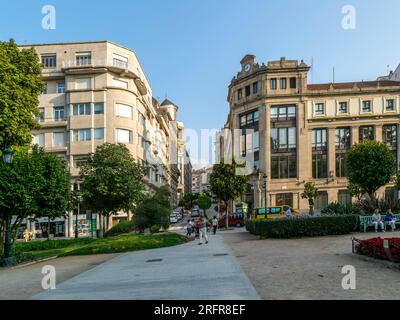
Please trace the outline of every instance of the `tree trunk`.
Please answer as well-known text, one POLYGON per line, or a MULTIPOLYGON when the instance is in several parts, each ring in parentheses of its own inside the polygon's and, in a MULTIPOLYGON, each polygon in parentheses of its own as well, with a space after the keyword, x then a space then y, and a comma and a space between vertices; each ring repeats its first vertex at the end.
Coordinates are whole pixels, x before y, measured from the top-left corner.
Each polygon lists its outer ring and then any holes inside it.
POLYGON ((103 214, 100 213, 99 216, 99 222, 98 220, 99 226, 99 238, 103 238, 103 229, 104 219, 103 221, 104 217, 103 214))
POLYGON ((51 225, 51 221, 49 216, 48 218, 48 226, 47 227, 48 231, 47 229, 48 233, 48 237, 47 237, 49 241, 50 239, 51 225))
POLYGON ((224 202, 225 206, 226 206, 226 210, 225 215, 226 213, 225 221, 225 225, 227 230, 229 227, 229 217, 230 207, 229 209, 230 204, 230 200, 226 201, 228 202, 224 202))

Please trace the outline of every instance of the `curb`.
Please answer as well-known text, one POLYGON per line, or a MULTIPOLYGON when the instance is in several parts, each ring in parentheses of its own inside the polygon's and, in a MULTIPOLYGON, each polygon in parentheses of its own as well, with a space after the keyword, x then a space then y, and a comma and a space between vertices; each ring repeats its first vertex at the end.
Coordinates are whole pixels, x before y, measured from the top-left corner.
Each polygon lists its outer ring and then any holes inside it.
POLYGON ((353 256, 357 257, 361 260, 363 260, 367 262, 372 262, 377 263, 381 265, 390 269, 392 269, 400 271, 400 264, 398 263, 393 262, 385 260, 375 259, 371 257, 366 256, 357 254, 356 253, 352 253, 353 256))
POLYGON ((51 256, 53 257, 49 257, 33 261, 28 262, 23 264, 19 264, 19 265, 8 268, 4 268, 3 270, 13 270, 25 267, 36 264, 47 261, 52 260, 53 260, 59 257, 60 256, 51 256))

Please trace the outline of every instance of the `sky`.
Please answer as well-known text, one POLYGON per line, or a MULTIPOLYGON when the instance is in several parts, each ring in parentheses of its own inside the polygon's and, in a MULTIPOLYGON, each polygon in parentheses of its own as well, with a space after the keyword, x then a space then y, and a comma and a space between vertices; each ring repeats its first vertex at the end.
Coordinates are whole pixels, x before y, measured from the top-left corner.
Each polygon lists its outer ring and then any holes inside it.
POLYGON ((215 0, 132 0, 106 1, 48 0, 44 1, 28 0, 1 1, 0 22, 0 40, 4 41, 13 38, 20 44, 79 41, 110 40, 130 48, 136 52, 153 89, 153 95, 161 101, 166 97, 179 106, 179 117, 186 127, 194 130, 222 128, 226 120, 229 106, 226 100, 230 81, 240 69, 240 60, 247 54, 255 54, 259 63, 284 58, 302 60, 309 64, 314 63, 309 75, 309 83, 332 82, 332 69, 335 68, 335 81, 375 80, 377 76, 384 75, 400 63, 400 18, 400 0, 374 0, 215 0), (53 5, 56 10, 56 30, 46 30, 42 28, 42 8, 46 5, 53 5), (341 12, 346 4, 355 8, 355 28, 344 29, 341 23, 347 13, 341 12))

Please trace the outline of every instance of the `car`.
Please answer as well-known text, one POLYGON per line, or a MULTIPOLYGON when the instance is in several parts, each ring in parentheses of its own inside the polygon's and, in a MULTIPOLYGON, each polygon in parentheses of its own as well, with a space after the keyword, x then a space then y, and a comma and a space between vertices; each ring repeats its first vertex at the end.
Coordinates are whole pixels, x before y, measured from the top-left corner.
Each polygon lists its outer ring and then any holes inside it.
POLYGON ((269 219, 286 218, 286 212, 290 207, 292 215, 295 216, 299 215, 300 213, 299 211, 287 205, 283 205, 281 206, 269 207, 265 208, 265 207, 256 208, 253 213, 252 218, 255 219, 269 219))
POLYGON ((191 213, 191 217, 198 217, 200 216, 200 212, 199 209, 192 209, 191 213))
POLYGON ((170 219, 170 223, 177 223, 179 221, 177 216, 173 214, 171 214, 169 218, 170 219))
MULTIPOLYGON (((245 224, 245 214, 241 212, 236 212, 238 213, 230 214, 229 213, 228 220, 228 226, 231 227, 243 227, 245 224)), ((223 216, 223 217, 218 220, 218 227, 221 228, 225 228, 226 224, 226 215, 223 216)))
POLYGON ((173 214, 174 215, 179 219, 177 220, 181 220, 183 217, 180 211, 174 211, 173 214))

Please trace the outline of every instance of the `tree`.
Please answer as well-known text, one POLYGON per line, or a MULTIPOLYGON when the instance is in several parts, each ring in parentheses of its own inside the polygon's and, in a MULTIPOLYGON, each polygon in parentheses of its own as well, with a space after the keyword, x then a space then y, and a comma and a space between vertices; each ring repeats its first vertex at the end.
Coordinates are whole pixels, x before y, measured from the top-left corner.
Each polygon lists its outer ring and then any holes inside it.
POLYGON ((179 206, 183 207, 188 210, 192 209, 194 205, 194 202, 198 199, 199 195, 197 194, 189 193, 185 193, 179 202, 179 206))
POLYGON ((102 237, 105 228, 105 224, 102 220, 106 217, 107 225, 109 230, 108 219, 111 215, 123 210, 130 210, 136 206, 144 197, 145 185, 143 179, 146 172, 145 168, 135 162, 134 159, 125 145, 121 144, 104 144, 97 147, 96 152, 90 155, 87 161, 83 162, 80 167, 81 195, 85 206, 100 214, 103 219, 100 219, 101 228, 99 237, 102 237))
POLYGON ((70 178, 69 174, 66 170, 66 165, 64 160, 51 153, 45 153, 43 149, 34 146, 31 156, 35 158, 40 165, 40 172, 43 182, 37 195, 39 213, 35 217, 48 217, 48 237, 50 237, 51 231, 50 227, 51 221, 57 218, 65 216, 70 206, 70 178))
POLYGON ((31 131, 40 127, 34 116, 40 116, 38 105, 39 103, 38 97, 44 90, 44 84, 41 78, 41 69, 40 60, 34 49, 20 50, 12 39, 8 42, 0 42, 0 150, 4 150, 7 147, 23 147, 28 148, 32 139, 31 131))
POLYGON ((367 141, 354 145, 346 154, 345 159, 347 176, 350 184, 358 188, 361 194, 368 194, 371 199, 375 199, 375 194, 378 189, 390 182, 395 173, 395 160, 392 152, 386 144, 374 141, 367 141))
POLYGON ((199 196, 198 200, 198 204, 200 209, 203 209, 204 213, 204 216, 207 217, 207 215, 206 210, 210 208, 212 204, 212 200, 210 196, 209 196, 205 193, 201 193, 199 196))
POLYGON ((314 208, 315 200, 318 196, 318 189, 315 185, 314 183, 309 182, 305 184, 304 191, 301 195, 302 199, 307 199, 309 204, 309 215, 314 215, 314 208))
POLYGON ((171 194, 167 187, 165 186, 160 188, 154 196, 149 197, 142 201, 136 209, 135 216, 135 223, 141 231, 156 225, 164 227, 166 230, 169 226, 169 218, 172 208, 170 202, 170 198, 171 194))
MULTIPOLYGON (((213 170, 210 177, 210 191, 215 195, 216 199, 223 202, 228 208, 228 203, 241 196, 246 189, 247 188, 248 176, 240 175, 237 174, 237 170, 239 167, 234 161, 232 164, 228 164, 222 163, 214 165, 213 170)), ((226 215, 226 228, 230 227, 229 226, 228 221, 228 216, 229 212, 227 210, 226 215)))

